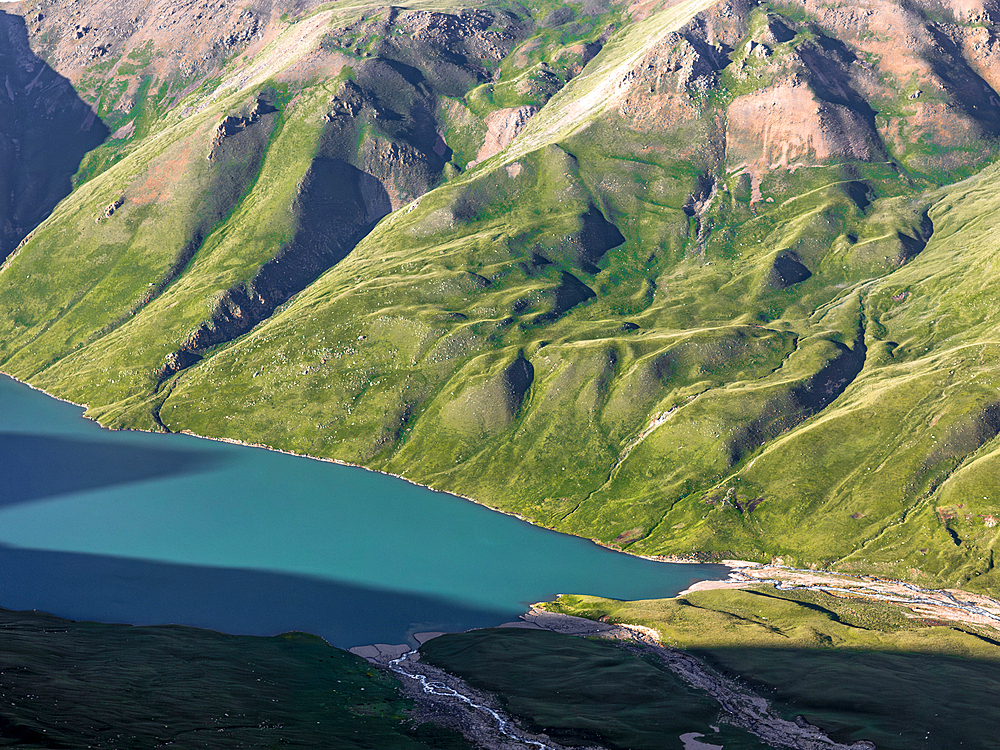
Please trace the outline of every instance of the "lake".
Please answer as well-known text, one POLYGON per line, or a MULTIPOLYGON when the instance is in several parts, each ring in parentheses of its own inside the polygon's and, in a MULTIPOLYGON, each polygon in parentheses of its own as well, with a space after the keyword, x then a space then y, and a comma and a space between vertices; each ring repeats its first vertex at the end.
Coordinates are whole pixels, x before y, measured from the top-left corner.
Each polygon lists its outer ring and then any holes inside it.
POLYGON ((314 633, 342 648, 371 643, 402 643, 416 632, 492 626, 517 618, 529 604, 562 593, 586 593, 621 599, 663 598, 675 594, 696 580, 725 578, 727 567, 660 563, 609 551, 583 539, 548 531, 459 498, 362 469, 188 436, 109 431, 82 417, 82 409, 56 400, 5 377, 0 377, 0 606, 12 609, 38 609, 67 618, 138 624, 179 623, 239 634, 271 635, 294 630, 314 633))

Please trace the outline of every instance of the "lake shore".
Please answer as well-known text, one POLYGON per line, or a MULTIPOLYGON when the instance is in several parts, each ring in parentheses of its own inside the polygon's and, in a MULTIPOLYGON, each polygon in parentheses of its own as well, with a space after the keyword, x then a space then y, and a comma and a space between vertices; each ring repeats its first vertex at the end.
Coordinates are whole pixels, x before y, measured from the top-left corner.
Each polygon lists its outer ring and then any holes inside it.
MULTIPOLYGON (((763 583, 782 588, 799 588, 817 590, 843 597, 894 602, 906 607, 911 617, 984 626, 1000 630, 1000 601, 986 596, 956 589, 925 589, 906 582, 869 575, 854 575, 818 570, 793 568, 781 565, 738 560, 721 560, 718 564, 729 567, 728 578, 703 580, 693 584, 676 596, 712 589, 736 589, 763 583)), ((533 522, 519 514, 494 508, 473 498, 452 492, 439 490, 408 478, 337 459, 316 456, 272 447, 264 444, 223 437, 210 437, 185 430, 180 433, 207 440, 266 450, 271 452, 359 469, 404 480, 411 485, 457 498, 528 523, 533 522)), ((709 562, 696 554, 660 556, 638 555, 591 538, 594 543, 607 549, 643 559, 680 564, 704 564, 709 562)), ((51 394, 43 389, 12 376, 7 375, 14 381, 56 400, 85 410, 87 406, 51 394)))
MULTIPOLYGON (((987 626, 1000 631, 1000 601, 986 596, 956 589, 925 589, 906 582, 869 575, 853 575, 821 570, 791 568, 783 565, 728 559, 717 562, 730 570, 728 578, 703 580, 693 584, 676 596, 712 589, 737 589, 759 584, 769 584, 781 588, 797 588, 817 590, 843 597, 894 602, 906 607, 914 618, 987 626)), ((207 436, 184 430, 179 433, 202 439, 265 450, 276 453, 354 468, 403 480, 411 485, 457 498, 528 523, 533 521, 519 514, 495 508, 458 493, 436 489, 406 477, 334 458, 320 457, 233 438, 207 436)), ((712 564, 694 554, 661 556, 637 555, 594 539, 589 539, 599 546, 627 555, 649 560, 679 564, 712 564)), ((9 375, 12 380, 51 398, 84 409, 88 407, 51 394, 43 389, 9 375)))
MULTIPOLYGON (((187 429, 174 432, 166 428, 166 434, 179 434, 210 441, 264 450, 275 453, 353 468, 398 479, 417 487, 456 498, 541 528, 548 528, 518 513, 495 507, 471 497, 447 490, 440 489, 414 480, 408 477, 340 459, 318 456, 275 447, 262 443, 252 442, 233 438, 202 435, 187 429)), ((646 555, 634 553, 621 549, 618 545, 590 537, 584 537, 566 532, 549 529, 560 533, 587 539, 597 545, 611 551, 651 561, 679 564, 716 564, 727 565, 726 561, 699 559, 698 554, 684 555, 646 555)), ((0 371, 0 375, 5 376, 18 383, 58 401, 86 410, 90 406, 60 397, 8 373, 0 371)), ((81 417, 107 430, 114 432, 145 432, 151 434, 158 434, 152 430, 119 429, 106 427, 83 413, 81 417)))

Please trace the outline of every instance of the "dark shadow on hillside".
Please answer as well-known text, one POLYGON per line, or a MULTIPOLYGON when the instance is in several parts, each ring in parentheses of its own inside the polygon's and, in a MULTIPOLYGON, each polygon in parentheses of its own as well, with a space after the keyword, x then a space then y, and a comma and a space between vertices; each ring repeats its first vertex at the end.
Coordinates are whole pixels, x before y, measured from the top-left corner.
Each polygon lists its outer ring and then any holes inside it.
POLYGON ((402 643, 413 632, 436 631, 462 631, 470 628, 494 626, 517 618, 521 611, 490 610, 467 607, 430 596, 376 589, 297 575, 255 570, 203 567, 96 555, 21 549, 0 545, 0 606, 11 609, 37 609, 72 619, 139 624, 181 624, 246 635, 273 635, 296 630, 319 635, 333 645, 344 648, 374 643, 402 643))
POLYGON ((542 630, 504 628, 452 634, 430 640, 419 648, 422 660, 465 679, 472 687, 501 694, 504 707, 518 718, 527 731, 542 732, 565 746, 597 746, 611 750, 670 750, 681 748, 680 736, 696 739, 703 736, 703 744, 684 742, 684 747, 754 750, 770 747, 745 731, 719 722, 719 704, 703 691, 695 690, 654 658, 637 658, 634 650, 619 647, 612 642, 580 638, 542 630))
POLYGON ((0 432, 0 507, 89 490, 208 470, 224 459, 197 451, 141 447, 52 436, 29 435, 0 432))
MULTIPOLYGON (((772 743, 728 729, 730 735, 719 734, 719 704, 703 691, 693 690, 659 659, 651 655, 636 659, 636 652, 603 642, 542 631, 494 629, 447 635, 427 642, 420 649, 423 660, 461 677, 474 687, 499 693, 504 706, 532 731, 544 731, 555 740, 573 745, 596 743, 615 750, 657 750, 675 746, 679 734, 696 731, 703 733, 705 746, 736 750, 778 747, 832 747, 828 742, 799 735, 796 744, 772 743)), ((1000 687, 1000 672, 996 661, 925 653, 875 652, 818 645, 814 648, 705 648, 686 651, 732 682, 738 693, 766 697, 771 713, 808 731, 811 724, 841 747, 862 750, 952 750, 959 748, 995 749, 1000 747, 995 731, 1000 721, 1000 707, 992 698, 1000 687)), ((725 687, 719 693, 727 703, 735 698, 725 687)), ((766 723, 759 727, 765 735, 772 730, 766 723)), ((750 696, 748 706, 760 699, 750 696)))
POLYGON ((3 662, 0 689, 5 698, 0 723, 0 747, 121 749, 168 748, 172 750, 275 748, 318 748, 342 750, 470 750, 456 732, 400 721, 398 714, 408 707, 390 681, 372 673, 369 663, 304 634, 273 638, 239 637, 188 627, 148 627, 74 622, 40 613, 0 611, 0 658, 3 662))
POLYGON ((79 97, 68 80, 58 74, 31 51, 23 18, 0 11, 0 258, 6 258, 27 234, 40 224, 71 190, 71 180, 85 154, 102 143, 110 133, 88 104, 79 97))
POLYGON ((867 354, 862 320, 852 348, 838 342, 833 342, 839 353, 830 358, 818 372, 765 403, 759 415, 745 425, 735 430, 728 445, 729 465, 734 466, 750 453, 776 437, 791 429, 828 406, 857 378, 864 366, 867 354))
POLYGON ((911 750, 918 747, 933 750, 952 750, 956 748, 1000 748, 995 729, 1000 725, 1000 706, 988 697, 1000 692, 1000 669, 995 661, 932 654, 878 652, 842 649, 789 649, 715 648, 692 651, 724 675, 740 678, 772 701, 776 711, 788 719, 799 716, 823 729, 833 740, 846 744, 863 740, 874 742, 878 750, 911 750))
POLYGON ((295 235, 273 258, 262 265, 254 277, 223 292, 210 319, 189 336, 180 349, 170 355, 159 374, 159 383, 200 360, 206 350, 242 335, 271 316, 278 307, 317 279, 321 274, 341 261, 374 227, 392 209, 387 192, 377 179, 340 159, 319 157, 312 164, 302 182, 293 209, 298 225, 295 235))

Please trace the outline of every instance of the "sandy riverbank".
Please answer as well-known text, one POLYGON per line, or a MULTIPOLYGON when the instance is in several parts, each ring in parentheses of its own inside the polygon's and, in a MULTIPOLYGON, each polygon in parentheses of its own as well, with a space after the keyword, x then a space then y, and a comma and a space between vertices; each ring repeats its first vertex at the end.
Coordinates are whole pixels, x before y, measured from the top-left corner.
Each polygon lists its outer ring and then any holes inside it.
POLYGON ((677 595, 681 596, 697 591, 740 588, 767 583, 783 590, 804 589, 820 591, 837 597, 861 600, 874 600, 896 604, 907 611, 908 616, 921 619, 939 620, 986 627, 1000 631, 1000 600, 983 595, 956 589, 925 589, 907 582, 870 575, 853 575, 821 570, 799 569, 778 565, 731 560, 722 561, 732 569, 728 580, 721 581, 699 581, 677 595))

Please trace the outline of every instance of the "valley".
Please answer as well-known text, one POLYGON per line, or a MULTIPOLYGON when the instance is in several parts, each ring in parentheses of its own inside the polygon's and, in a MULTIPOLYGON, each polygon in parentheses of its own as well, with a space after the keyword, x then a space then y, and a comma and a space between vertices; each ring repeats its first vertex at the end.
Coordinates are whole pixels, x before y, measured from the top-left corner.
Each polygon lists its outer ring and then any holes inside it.
MULTIPOLYGON (((548 607, 650 628, 668 640, 670 613, 683 606, 695 630, 734 637, 730 624, 754 620, 739 608, 766 595, 791 623, 771 630, 816 661, 856 652, 937 653, 985 666, 995 658, 989 622, 950 618, 948 596, 989 612, 1000 592, 994 560, 1000 514, 996 258, 1000 165, 1000 6, 993 0, 829 0, 591 0, 533 3, 420 0, 394 7, 361 0, 137 0, 20 0, 0 8, 0 371, 75 405, 108 429, 195 435, 354 465, 396 476, 634 556, 705 561, 744 560, 778 576, 779 587, 691 592, 649 603, 560 598, 548 607), (875 615, 876 624, 833 637, 821 611, 785 588, 810 577, 870 582, 869 589, 900 597, 908 586, 928 592, 919 618, 875 615)), ((683 634, 677 645, 744 676, 776 642, 750 638, 745 649, 683 634)), ((888 724, 852 724, 841 708, 817 708, 839 739, 892 746, 888 724)), ((922 661, 888 667, 918 685, 922 661)), ((802 696, 776 675, 766 689, 802 696)))

